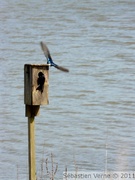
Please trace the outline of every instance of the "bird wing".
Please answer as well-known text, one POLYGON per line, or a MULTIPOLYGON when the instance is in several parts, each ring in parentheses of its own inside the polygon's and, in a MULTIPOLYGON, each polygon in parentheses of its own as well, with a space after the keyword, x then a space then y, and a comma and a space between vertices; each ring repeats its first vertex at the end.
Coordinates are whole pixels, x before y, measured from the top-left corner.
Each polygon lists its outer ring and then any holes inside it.
POLYGON ((50 61, 50 63, 53 63, 50 53, 49 49, 48 48, 45 43, 41 41, 40 44, 45 56, 47 59, 47 61, 50 61))
POLYGON ((56 68, 64 72, 68 72, 70 71, 66 68, 61 66, 55 65, 56 68))

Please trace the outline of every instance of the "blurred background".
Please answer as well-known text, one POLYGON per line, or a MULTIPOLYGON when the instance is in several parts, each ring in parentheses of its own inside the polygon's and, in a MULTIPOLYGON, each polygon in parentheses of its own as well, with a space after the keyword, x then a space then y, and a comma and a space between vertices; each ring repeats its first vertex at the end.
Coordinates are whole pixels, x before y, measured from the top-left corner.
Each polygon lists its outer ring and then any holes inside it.
POLYGON ((0 46, 0 73, 0 90, 1 94, 0 99, 0 139, 1 144, 0 163, 1 168, 0 177, 2 180, 28 179, 28 149, 27 118, 25 117, 24 94, 24 64, 46 64, 46 60, 40 47, 40 41, 45 41, 51 53, 54 62, 69 69, 70 73, 64 73, 50 66, 49 77, 49 105, 40 107, 40 116, 36 117, 35 121, 36 135, 36 155, 37 177, 40 177, 42 160, 50 157, 51 153, 53 154, 54 164, 58 163, 58 170, 56 174, 56 178, 61 179, 66 166, 69 171, 73 170, 77 167, 79 171, 133 171, 135 166, 135 61, 135 0, 96 0, 75 0, 71 1, 53 0, 32 0, 28 1, 6 0, 2 0, 0 3, 1 8, 0 15, 1 26, 0 31, 0 37, 1 41, 0 46))

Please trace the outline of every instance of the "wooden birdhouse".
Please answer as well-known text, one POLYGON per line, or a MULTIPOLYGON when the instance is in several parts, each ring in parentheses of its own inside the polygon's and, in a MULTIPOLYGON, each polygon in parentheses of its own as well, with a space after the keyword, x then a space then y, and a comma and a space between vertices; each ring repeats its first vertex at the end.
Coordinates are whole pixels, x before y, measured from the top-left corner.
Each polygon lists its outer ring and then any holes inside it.
POLYGON ((34 106, 47 105, 49 103, 48 96, 49 77, 49 65, 39 64, 25 64, 24 67, 24 103, 27 105, 34 106))

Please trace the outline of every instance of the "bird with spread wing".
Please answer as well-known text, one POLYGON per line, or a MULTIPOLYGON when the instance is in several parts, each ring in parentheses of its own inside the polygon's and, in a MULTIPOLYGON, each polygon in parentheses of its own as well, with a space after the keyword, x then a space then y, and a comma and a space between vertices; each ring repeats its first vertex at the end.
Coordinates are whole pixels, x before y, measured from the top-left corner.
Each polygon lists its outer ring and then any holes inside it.
POLYGON ((69 72, 69 70, 68 69, 58 65, 53 62, 50 52, 48 48, 45 43, 41 41, 40 44, 45 56, 47 60, 47 64, 50 64, 48 65, 53 66, 58 69, 64 72, 69 72))

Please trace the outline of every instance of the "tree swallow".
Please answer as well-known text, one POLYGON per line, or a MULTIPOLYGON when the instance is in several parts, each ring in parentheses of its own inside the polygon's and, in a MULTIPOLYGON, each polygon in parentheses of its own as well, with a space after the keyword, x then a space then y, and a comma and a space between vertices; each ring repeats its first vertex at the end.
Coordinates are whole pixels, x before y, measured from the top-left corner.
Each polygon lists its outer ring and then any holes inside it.
POLYGON ((47 64, 48 64, 55 67, 56 68, 60 70, 65 72, 69 72, 69 70, 68 69, 58 65, 54 63, 52 59, 48 48, 45 43, 41 41, 40 44, 45 56, 47 59, 47 64))
POLYGON ((42 94, 44 88, 45 78, 44 74, 41 72, 38 73, 38 77, 37 81, 38 87, 35 89, 41 91, 42 94))

